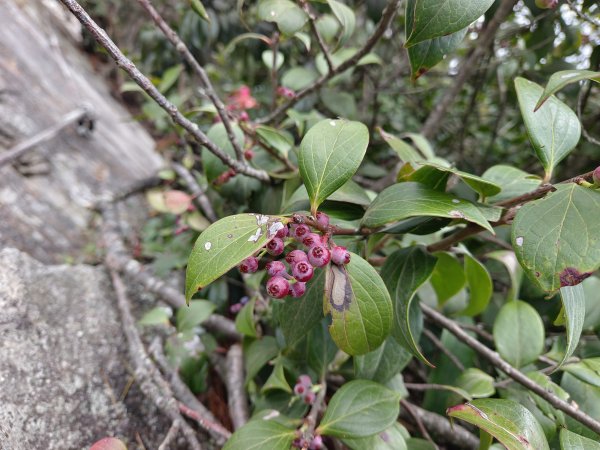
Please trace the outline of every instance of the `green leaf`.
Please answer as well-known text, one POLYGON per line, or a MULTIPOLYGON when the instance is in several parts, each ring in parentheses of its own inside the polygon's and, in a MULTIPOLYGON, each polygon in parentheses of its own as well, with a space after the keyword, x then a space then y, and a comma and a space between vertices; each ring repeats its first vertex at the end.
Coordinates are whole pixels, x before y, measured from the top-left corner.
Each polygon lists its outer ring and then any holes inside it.
POLYGON ((252 420, 236 431, 226 443, 222 450, 289 450, 293 441, 296 436, 296 429, 285 426, 280 423, 273 420, 267 420, 260 418, 252 420))
POLYGON ((537 99, 542 95, 543 89, 535 83, 520 77, 515 79, 515 84, 520 108, 531 143, 546 172, 545 180, 549 180, 553 170, 560 161, 565 158, 578 143, 581 132, 581 125, 575 113, 565 104, 555 97, 551 97, 544 105, 534 112, 537 99))
POLYGON ((512 241, 516 256, 527 275, 540 287, 546 291, 554 291, 563 286, 570 286, 578 284, 600 267, 600 221, 597 214, 600 209, 600 192, 573 184, 556 185, 556 191, 539 200, 529 202, 519 209, 513 222, 512 231, 512 241))
POLYGON ((510 400, 496 399, 479 399, 467 404, 452 407, 447 410, 447 414, 451 417, 463 420, 476 426, 492 435, 509 450, 550 450, 541 427, 531 412, 518 403, 510 400))
POLYGON ((254 310, 256 299, 257 298, 253 298, 244 305, 237 315, 235 321, 236 329, 243 335, 256 338, 258 336, 254 319, 254 310))
POLYGON ((282 86, 287 87, 295 91, 300 90, 310 85, 313 81, 317 79, 318 75, 314 69, 307 68, 303 67, 294 67, 287 71, 286 71, 281 80, 282 86))
POLYGON ((445 252, 439 252, 435 254, 437 261, 431 276, 430 282, 436 293, 439 305, 443 305, 448 300, 459 292, 465 285, 466 281, 465 272, 462 266, 452 254, 445 252))
POLYGON ((560 432, 560 445, 561 450, 600 450, 600 443, 591 439, 582 436, 577 434, 570 431, 563 427, 560 432))
MULTIPOLYGON (((202 157, 204 170, 208 181, 210 183, 220 175, 229 169, 219 158, 212 153, 204 151, 202 157)), ((223 150, 227 154, 235 158, 235 152, 230 142, 223 124, 221 123, 217 123, 211 127, 207 133, 207 137, 223 150)), ((236 141, 242 149, 244 146, 244 134, 237 124, 232 124, 233 133, 236 141)))
MULTIPOLYGON (((553 422, 566 427, 565 417, 564 413, 556 409, 545 400, 538 395, 528 391, 526 395, 534 400, 535 404, 542 413, 553 422)), ((547 391, 552 393, 564 401, 568 401, 569 397, 568 393, 550 379, 550 377, 540 372, 531 372, 526 375, 540 385, 547 391)))
POLYGON ((328 365, 334 358, 338 350, 328 331, 328 327, 327 320, 322 320, 320 324, 311 328, 307 337, 307 362, 310 368, 311 368, 318 374, 319 378, 326 374, 328 365))
MULTIPOLYGON (((564 373, 561 382, 561 386, 570 396, 570 400, 579 407, 577 408, 589 415, 596 420, 600 420, 600 388, 582 381, 574 376, 570 373, 564 373)), ((600 442, 600 437, 588 428, 569 416, 566 416, 565 419, 570 430, 577 433, 594 439, 600 442)))
MULTIPOLYGON (((270 50, 266 50, 262 52, 261 57, 264 65, 270 70, 273 68, 273 52, 270 50)), ((279 70, 283 64, 285 60, 284 54, 277 52, 275 59, 275 70, 279 70)))
POLYGON ((171 316, 173 315, 171 308, 165 307, 156 307, 145 313, 139 321, 139 325, 145 326, 160 325, 169 325, 171 316))
POLYGON ((251 343, 245 351, 244 356, 246 371, 246 383, 253 379, 264 366, 268 362, 276 358, 279 353, 279 348, 276 339, 271 336, 264 336, 264 337, 251 343))
POLYGON ((304 295, 297 299, 293 299, 289 298, 282 303, 277 303, 276 315, 286 341, 287 346, 292 347, 304 337, 306 336, 307 332, 320 322, 323 317, 323 304, 325 281, 325 270, 316 270, 314 277, 306 284, 306 291, 304 295))
POLYGON ((418 347, 414 337, 414 330, 411 320, 412 311, 411 304, 415 296, 416 291, 430 278, 436 263, 436 258, 428 253, 421 247, 414 246, 399 250, 389 255, 382 269, 382 277, 394 298, 394 315, 392 329, 392 336, 405 348, 428 365, 433 366, 422 354, 418 347))
POLYGON ((391 134, 384 131, 383 129, 379 128, 379 132, 384 141, 389 144, 392 149, 397 153, 401 161, 411 163, 421 161, 425 159, 416 149, 405 141, 391 134))
POLYGON ((364 380, 354 380, 345 384, 334 394, 316 431, 319 434, 341 438, 348 438, 365 437, 385 430, 395 422, 399 413, 399 405, 400 395, 375 382, 364 380))
POLYGON ((562 369, 580 380, 595 387, 600 387, 600 358, 596 357, 597 358, 587 358, 577 362, 564 365, 562 369))
POLYGON ((206 286, 227 272, 246 258, 252 255, 274 238, 277 230, 290 220, 282 217, 253 214, 240 214, 226 217, 214 223, 201 234, 196 241, 188 262, 186 273, 186 290, 185 295, 188 302, 196 291, 206 286))
POLYGON ((193 10, 203 19, 209 23, 211 22, 210 17, 207 12, 201 0, 189 0, 190 5, 193 10))
POLYGON ((336 0, 327 0, 327 2, 331 8, 335 16, 339 22, 342 28, 342 34, 340 38, 339 45, 344 45, 352 35, 354 31, 355 27, 355 15, 353 10, 344 4, 336 0))
MULTIPOLYGON (((349 180, 344 184, 339 189, 329 196, 328 201, 337 202, 349 203, 362 206, 368 206, 371 202, 371 200, 364 189, 352 180, 349 180)), ((305 209, 310 207, 308 193, 305 186, 301 185, 290 197, 283 208, 282 213, 290 213, 305 209)))
POLYGON ((288 133, 271 127, 260 125, 255 128, 256 133, 264 143, 275 149, 285 156, 287 157, 289 151, 294 145, 293 137, 288 133))
POLYGON ((374 350, 381 345, 389 334, 392 323, 392 304, 390 296, 382 279, 372 266, 358 255, 352 253, 350 263, 345 266, 330 265, 326 272, 327 276, 325 286, 324 310, 332 315, 332 321, 330 328, 330 334, 340 349, 351 355, 358 355, 367 353, 374 350))
POLYGON ((433 167, 425 165, 415 170, 411 164, 405 164, 400 170, 397 177, 397 182, 417 182, 430 189, 442 192, 446 191, 447 182, 450 176, 450 172, 439 171, 433 167))
POLYGON ((449 35, 439 37, 421 42, 408 48, 408 52, 412 75, 412 79, 414 80, 420 77, 445 58, 446 55, 458 48, 467 33, 468 27, 463 29, 449 35))
POLYGON ((354 363, 355 377, 366 379, 381 383, 386 383, 395 375, 401 372, 404 367, 408 364, 411 358, 411 354, 398 344, 394 338, 388 337, 383 344, 373 351, 366 354, 354 357, 354 363))
POLYGON ((171 67, 164 72, 161 78, 161 80, 157 87, 160 92, 164 94, 173 86, 181 74, 184 68, 182 64, 178 64, 178 65, 171 67))
POLYGON ((462 311, 460 315, 475 316, 486 310, 493 293, 493 283, 490 275, 485 266, 480 262, 469 254, 464 254, 464 267, 466 278, 466 282, 469 289, 469 300, 467 308, 462 311))
POLYGON ((468 200, 460 199, 450 194, 433 190, 413 181, 393 185, 383 190, 372 203, 366 212, 361 225, 370 228, 375 228, 411 217, 422 216, 444 217, 454 219, 463 219, 477 224, 494 234, 493 229, 477 206, 468 200))
POLYGON ((567 344, 564 356, 555 370, 559 368, 574 352, 579 342, 585 318, 585 307, 586 301, 583 286, 579 283, 578 285, 561 287, 560 292, 565 320, 566 334, 566 342, 567 344))
POLYGON ((464 183, 483 197, 488 197, 493 196, 502 191, 500 186, 481 177, 476 176, 452 167, 446 167, 438 164, 430 163, 425 163, 424 166, 432 167, 438 171, 445 172, 458 176, 464 183))
POLYGON ((369 135, 367 127, 361 123, 342 120, 323 120, 311 128, 302 140, 298 158, 300 173, 308 192, 311 203, 311 207, 314 213, 321 203, 351 178, 358 168, 365 154, 369 139, 369 135))
POLYGON ((498 202, 516 197, 529 192, 533 191, 540 186, 541 182, 540 178, 514 167, 503 165, 496 165, 489 168, 481 177, 494 183, 502 188, 501 192, 488 198, 489 202, 498 202))
POLYGON ((393 425, 385 430, 371 436, 363 438, 348 439, 350 438, 343 439, 344 444, 353 450, 408 450, 408 449, 405 439, 405 431, 400 423, 394 423, 393 425))
POLYGON ((340 28, 340 24, 334 16, 330 14, 321 14, 316 20, 315 24, 319 33, 326 42, 332 41, 337 34, 340 28))
POLYGON ((487 11, 495 0, 421 0, 407 3, 406 19, 405 26, 407 37, 405 47, 409 47, 426 40, 451 34, 467 27, 487 11))
POLYGON ((494 395, 495 391, 494 384, 494 378, 481 370, 476 368, 467 368, 456 381, 456 385, 465 390, 468 394, 474 398, 488 397, 494 395))
POLYGON ((279 30, 284 34, 289 35, 293 35, 303 27, 308 18, 302 9, 290 0, 261 0, 258 6, 258 17, 263 20, 277 23, 279 30))
POLYGON ((494 343, 499 354, 508 362, 517 368, 522 367, 536 360, 543 352, 545 335, 543 322, 537 311, 527 303, 519 300, 515 300, 505 304, 500 310, 494 322, 493 331, 494 343))
POLYGON ((202 323, 213 313, 215 306, 211 302, 204 300, 192 300, 187 307, 182 307, 177 310, 176 318, 177 328, 180 332, 190 329, 202 323))
POLYGON ((271 374, 263 386, 260 392, 264 393, 270 390, 281 390, 292 394, 292 389, 289 385, 285 377, 284 366, 280 357, 276 362, 273 370, 271 374))
POLYGON ((551 96, 569 84, 585 80, 590 80, 600 82, 600 72, 596 72, 587 70, 563 70, 555 73, 551 76, 544 90, 542 95, 536 105, 535 110, 539 109, 544 102, 551 96))
POLYGON ((519 264, 513 251, 505 250, 497 250, 487 254, 488 258, 496 260, 502 263, 507 270, 511 281, 511 288, 506 297, 507 301, 515 300, 518 298, 523 274, 523 270, 519 264))

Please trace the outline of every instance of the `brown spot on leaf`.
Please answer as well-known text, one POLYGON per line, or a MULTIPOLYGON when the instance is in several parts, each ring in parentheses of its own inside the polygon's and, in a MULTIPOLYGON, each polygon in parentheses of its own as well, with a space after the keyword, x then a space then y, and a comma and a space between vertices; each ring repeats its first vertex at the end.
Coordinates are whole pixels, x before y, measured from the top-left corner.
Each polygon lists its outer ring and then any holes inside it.
POLYGON ((574 286, 580 283, 587 278, 593 273, 589 272, 585 272, 581 273, 575 268, 570 267, 564 269, 560 274, 560 283, 561 287, 568 286, 574 286))

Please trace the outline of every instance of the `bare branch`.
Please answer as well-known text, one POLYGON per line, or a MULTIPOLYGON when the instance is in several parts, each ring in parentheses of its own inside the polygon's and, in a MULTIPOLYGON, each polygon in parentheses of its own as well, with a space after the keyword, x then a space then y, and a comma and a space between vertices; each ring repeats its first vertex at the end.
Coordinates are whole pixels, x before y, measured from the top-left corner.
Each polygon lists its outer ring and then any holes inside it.
POLYGON ((173 441, 177 438, 181 425, 180 421, 174 421, 171 426, 167 434, 161 444, 159 445, 158 450, 169 450, 173 441))
POLYGON ((428 329, 424 328, 423 333, 440 351, 446 355, 449 359, 459 370, 464 371, 466 367, 462 363, 458 358, 458 357, 448 350, 444 344, 439 340, 435 334, 428 329))
POLYGON ((594 18, 586 14, 575 5, 572 1, 573 0, 566 0, 571 10, 581 19, 597 27, 600 27, 600 20, 594 18))
POLYGON ((309 24, 312 32, 315 37, 327 64, 329 72, 334 71, 334 66, 332 62, 329 50, 323 39, 316 26, 316 17, 309 4, 306 0, 301 0, 300 3, 303 9, 307 15, 309 20, 309 24))
POLYGON ((217 221, 218 219, 210 201, 203 190, 188 169, 178 163, 172 163, 171 165, 173 169, 186 185, 189 192, 193 197, 193 201, 199 209, 201 209, 207 219, 213 222, 217 221))
POLYGON ((179 125, 225 164, 239 173, 267 182, 271 179, 266 172, 249 166, 245 162, 236 160, 226 153, 207 137, 196 124, 187 119, 178 109, 178 108, 163 95, 158 90, 146 76, 142 74, 132 61, 126 57, 108 36, 105 31, 94 22, 83 8, 74 0, 60 0, 75 16, 97 41, 126 73, 170 116, 175 123, 179 125))
POLYGON ((0 153, 0 168, 10 163, 41 143, 50 140, 56 136, 65 128, 81 120, 89 115, 89 110, 85 108, 77 108, 67 114, 55 124, 50 126, 33 136, 26 139, 5 152, 0 153))
POLYGON ((154 7, 149 0, 137 0, 140 5, 147 11, 157 26, 198 76, 203 89, 203 93, 208 97, 215 107, 224 126, 229 140, 233 146, 236 156, 239 161, 243 161, 243 152, 235 137, 232 126, 230 117, 223 103, 215 91, 205 70, 196 59, 180 37, 166 22, 154 7))
MULTIPOLYGON (((327 389, 327 385, 325 376, 323 376, 320 382, 320 388, 308 414, 305 420, 306 428, 304 435, 306 438, 307 446, 310 441, 311 442, 314 437, 314 432, 316 427, 318 416, 323 408, 327 389)), ((305 446, 302 450, 306 450, 305 446)))
POLYGON ((242 349, 239 344, 234 344, 228 351, 226 359, 226 367, 225 382, 228 394, 228 403, 230 416, 232 420, 233 425, 236 430, 243 426, 249 419, 248 402, 245 389, 244 369, 244 365, 242 349))
POLYGON ((449 108, 453 103, 467 81, 478 69, 478 63, 484 55, 488 52, 497 31, 501 24, 512 11, 518 0, 502 0, 493 17, 479 36, 475 46, 468 57, 463 62, 451 88, 447 90, 441 100, 437 102, 435 107, 428 117, 420 132, 427 138, 431 138, 439 129, 446 113, 449 108))
POLYGON ((497 353, 478 341, 467 333, 455 322, 424 303, 421 303, 421 308, 426 316, 438 325, 446 329, 450 332, 459 340, 473 349, 498 369, 523 386, 541 397, 553 406, 591 429, 596 433, 600 433, 600 422, 590 416, 579 409, 577 405, 572 404, 565 401, 535 382, 520 371, 512 366, 507 362, 497 353))
POLYGON ((407 401, 402 399, 400 401, 401 411, 407 411, 409 416, 412 417, 423 437, 427 439, 431 443, 435 450, 439 450, 439 448, 435 442, 430 435, 422 420, 420 415, 413 409, 413 405, 407 401))
POLYGON ((357 65, 361 58, 371 51, 376 44, 382 37, 392 21, 403 0, 390 0, 383 12, 382 16, 378 25, 374 32, 369 38, 362 48, 357 51, 353 56, 318 79, 310 85, 296 93, 296 96, 283 104, 266 116, 255 121, 256 123, 263 124, 273 122, 282 116, 286 111, 294 106, 298 101, 317 90, 329 80, 335 76, 357 65))

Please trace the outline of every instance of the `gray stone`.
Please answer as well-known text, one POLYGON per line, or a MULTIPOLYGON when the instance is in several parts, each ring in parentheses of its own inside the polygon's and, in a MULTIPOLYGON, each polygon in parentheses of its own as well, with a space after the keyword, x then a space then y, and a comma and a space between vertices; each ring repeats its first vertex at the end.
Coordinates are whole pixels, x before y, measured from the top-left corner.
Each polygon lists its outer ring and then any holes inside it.
POLYGON ((101 437, 116 435, 134 447, 136 432, 149 448, 155 448, 169 428, 169 423, 140 393, 135 383, 123 403, 120 398, 129 378, 127 367, 129 359, 108 275, 103 268, 83 265, 66 265, 46 266, 14 248, 0 249, 0 449, 15 450, 85 449, 101 437))

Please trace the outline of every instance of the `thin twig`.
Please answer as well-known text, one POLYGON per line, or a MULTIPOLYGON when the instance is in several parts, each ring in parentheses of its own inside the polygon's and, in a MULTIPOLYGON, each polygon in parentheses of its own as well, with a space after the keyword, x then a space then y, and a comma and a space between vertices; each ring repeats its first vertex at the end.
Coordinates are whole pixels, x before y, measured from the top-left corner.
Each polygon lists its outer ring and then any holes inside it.
POLYGON ((169 450, 173 441, 177 438, 181 425, 180 421, 174 421, 171 426, 167 434, 160 445, 159 444, 158 450, 169 450))
POLYGON ((426 410, 410 402, 403 400, 405 406, 410 404, 410 413, 401 407, 400 413, 400 417, 405 420, 416 420, 415 416, 419 418, 422 423, 433 436, 439 441, 450 444, 458 448, 466 450, 476 450, 479 446, 479 439, 463 427, 455 423, 453 424, 446 418, 438 414, 426 410))
POLYGON ((244 370, 244 365, 242 349, 239 344, 234 344, 229 350, 226 357, 226 367, 225 382, 228 395, 228 402, 229 412, 234 429, 236 430, 243 426, 248 421, 249 415, 248 406, 248 402, 245 389, 244 370))
MULTIPOLYGON (((172 306, 176 308, 186 307, 185 297, 177 290, 169 286, 163 281, 151 275, 145 267, 128 255, 124 245, 119 231, 117 215, 113 203, 102 203, 99 207, 102 212, 103 220, 103 240, 107 254, 105 260, 106 264, 109 268, 126 274, 136 281, 143 285, 145 289, 156 294, 172 306)), ((234 323, 230 320, 217 314, 213 314, 201 325, 213 333, 221 334, 228 339, 237 341, 241 340, 241 336, 237 331, 234 323)))
POLYGON ((326 377, 322 376, 320 383, 320 388, 308 414, 305 419, 304 424, 305 422, 306 429, 304 433, 306 445, 302 450, 307 450, 309 444, 312 440, 314 438, 314 434, 319 414, 323 408, 327 389, 326 377))
POLYGON ((400 400, 401 410, 406 410, 413 419, 417 425, 423 437, 429 441, 433 446, 436 450, 440 449, 430 435, 425 426, 421 417, 415 410, 412 406, 417 406, 411 404, 405 399, 400 400))
POLYGON ((197 410, 190 408, 185 404, 183 402, 179 402, 179 406, 180 412, 186 416, 194 420, 199 426, 208 431, 216 434, 220 434, 219 445, 224 445, 223 437, 226 440, 231 437, 231 433, 227 430, 220 424, 210 420, 202 414, 200 414, 197 410))
POLYGON ((334 66, 332 62, 329 50, 316 25, 316 17, 309 4, 306 0, 301 0, 300 3, 303 9, 308 17, 309 23, 311 30, 317 41, 319 47, 325 59, 329 72, 331 72, 334 70, 334 66))
POLYGON ((174 104, 169 101, 135 65, 131 60, 127 58, 108 36, 105 31, 94 22, 83 8, 74 0, 60 0, 82 24, 115 61, 163 110, 171 117, 173 121, 184 129, 196 140, 221 160, 225 164, 237 172, 267 182, 271 179, 264 170, 255 169, 244 162, 236 160, 222 150, 201 131, 197 124, 193 123, 182 114, 174 104))
POLYGON ((189 65, 199 78, 204 93, 214 105, 225 128, 228 138, 234 149, 236 157, 239 161, 243 161, 243 152, 238 142, 235 138, 235 134, 233 130, 230 117, 223 103, 214 89, 206 72, 188 48, 180 37, 167 23, 154 7, 149 0, 137 0, 140 5, 147 11, 157 26, 189 65))
POLYGON ((600 20, 598 20, 592 17, 585 13, 581 10, 570 0, 566 0, 570 8, 578 17, 587 22, 597 27, 600 27, 600 20))
POLYGON ((279 32, 275 31, 270 41, 270 45, 272 54, 272 57, 270 73, 272 92, 272 101, 271 108, 273 111, 276 107, 278 93, 277 95, 279 81, 278 80, 278 76, 277 59, 280 36, 279 32))
POLYGON ((201 186, 197 182, 189 170, 179 163, 172 163, 171 166, 187 187, 188 192, 192 195, 194 204, 200 209, 201 209, 207 219, 212 222, 218 221, 218 219, 210 201, 201 186))
POLYGON ((254 129, 243 122, 241 122, 240 127, 244 133, 248 136, 262 148, 266 151, 272 156, 284 164, 288 170, 296 172, 298 168, 292 164, 288 158, 284 156, 277 150, 273 148, 269 145, 262 141, 260 137, 254 129))
POLYGON ((446 355, 449 359, 459 370, 464 371, 465 367, 459 359, 453 353, 449 351, 443 343, 439 340, 435 334, 428 329, 424 328, 423 333, 440 351, 446 355))
POLYGON ((55 137, 65 128, 89 115, 89 110, 85 108, 77 108, 67 114, 55 124, 50 126, 38 133, 21 142, 10 149, 1 153, 0 154, 0 167, 2 167, 18 158, 39 144, 55 137))
POLYGON ((578 406, 567 402, 558 397, 553 393, 536 383, 530 378, 504 360, 498 353, 490 349, 471 336, 461 328, 459 324, 450 319, 424 303, 421 303, 421 308, 426 316, 438 325, 448 330, 459 340, 473 349, 487 360, 494 366, 503 372, 511 378, 547 401, 553 406, 591 429, 596 433, 600 433, 600 422, 580 410, 578 406))
POLYGON ((508 17, 518 0, 502 0, 494 15, 484 30, 480 33, 475 45, 469 56, 464 60, 454 81, 450 89, 446 90, 441 100, 437 102, 435 107, 429 115, 420 132, 427 138, 434 136, 439 129, 449 108, 454 102, 464 85, 478 68, 478 63, 489 50, 494 39, 495 35, 501 24, 508 17))
POLYGON ((168 383, 163 379, 158 370, 151 360, 145 349, 136 327, 135 321, 131 312, 125 286, 116 271, 112 270, 110 272, 123 324, 123 330, 127 339, 130 354, 135 370, 135 374, 145 395, 151 399, 156 406, 160 410, 174 422, 179 422, 183 433, 191 449, 198 450, 202 448, 193 429, 185 422, 181 416, 177 402, 174 398, 168 383))
POLYGON ((255 121, 257 124, 264 124, 272 122, 278 119, 289 109, 302 99, 318 89, 333 77, 357 65, 361 58, 371 51, 376 44, 382 37, 388 28, 401 4, 403 0, 390 0, 383 12, 381 18, 377 27, 362 48, 359 49, 353 56, 318 79, 310 85, 296 93, 296 95, 267 115, 255 121))

